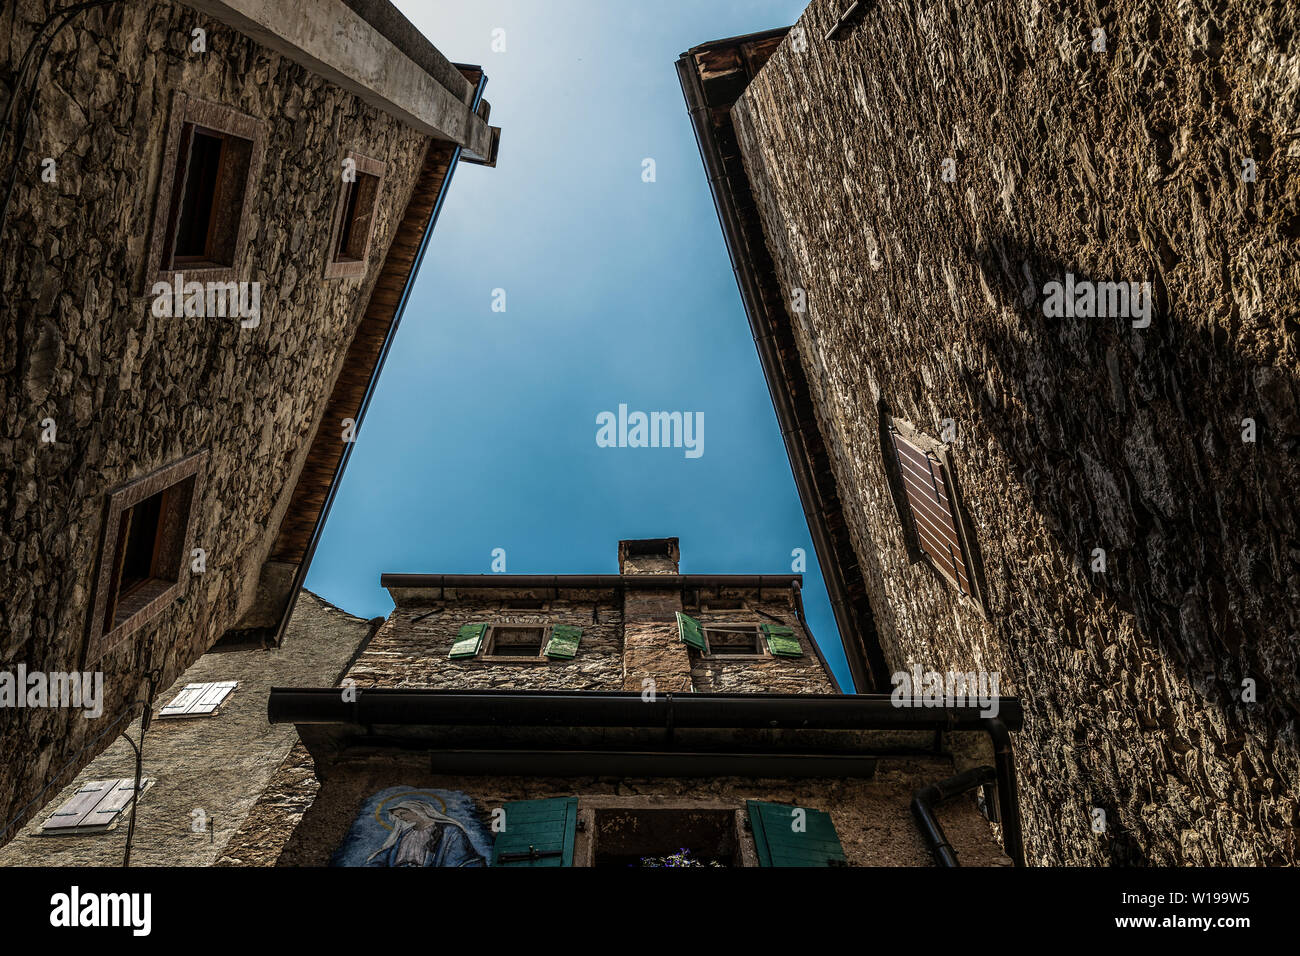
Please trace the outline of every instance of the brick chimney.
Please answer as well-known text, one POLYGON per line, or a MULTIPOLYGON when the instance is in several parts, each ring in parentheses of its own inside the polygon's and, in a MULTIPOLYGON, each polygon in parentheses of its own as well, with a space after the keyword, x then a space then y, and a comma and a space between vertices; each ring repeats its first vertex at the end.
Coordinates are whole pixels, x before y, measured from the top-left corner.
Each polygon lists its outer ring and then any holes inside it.
POLYGON ((667 538, 620 540, 618 548, 619 568, 620 574, 664 574, 675 575, 679 573, 679 543, 677 537, 667 538))

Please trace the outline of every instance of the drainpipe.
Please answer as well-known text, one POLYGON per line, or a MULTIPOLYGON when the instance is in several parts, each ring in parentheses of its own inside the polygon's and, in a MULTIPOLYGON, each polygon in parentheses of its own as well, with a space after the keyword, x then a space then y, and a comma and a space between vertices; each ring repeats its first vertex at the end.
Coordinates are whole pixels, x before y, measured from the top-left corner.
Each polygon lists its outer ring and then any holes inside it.
POLYGON ((934 815, 934 808, 941 802, 994 782, 998 776, 996 770, 986 765, 971 769, 941 782, 924 787, 916 792, 911 803, 911 810, 924 838, 938 865, 942 867, 960 867, 955 849, 951 846, 941 825, 934 815))
MULTIPOLYGON (((359 432, 385 362, 394 341, 408 300, 420 270, 424 256, 464 148, 458 144, 452 155, 422 239, 376 363, 369 380, 355 423, 355 430, 359 432)), ((318 545, 355 443, 346 443, 333 477, 323 506, 314 526, 307 549, 295 573, 288 601, 276 631, 274 646, 281 646, 289 623, 318 545)), ((471 110, 477 114, 487 81, 487 74, 482 72, 475 92, 471 110)))
MULTIPOLYGON (((997 822, 1001 823, 1004 849, 1016 867, 1024 867, 1025 863, 1013 750, 1008 726, 1001 718, 983 719, 981 728, 989 734, 994 753, 994 767, 978 767, 918 791, 912 800, 912 812, 924 837, 939 866, 952 867, 959 866, 956 855, 932 811, 939 802, 981 786, 995 783, 997 799, 997 822)), ((1020 726, 1021 715, 1019 711, 1009 715, 1016 727, 1020 726)))
MULTIPOLYGON (((985 721, 994 749, 1000 822, 1002 826, 1004 847, 1008 855, 1018 867, 1025 867, 1025 862, 1013 749, 1009 727, 1000 717, 985 721)), ((1014 717, 1017 730, 1020 725, 1020 714, 1014 717)))

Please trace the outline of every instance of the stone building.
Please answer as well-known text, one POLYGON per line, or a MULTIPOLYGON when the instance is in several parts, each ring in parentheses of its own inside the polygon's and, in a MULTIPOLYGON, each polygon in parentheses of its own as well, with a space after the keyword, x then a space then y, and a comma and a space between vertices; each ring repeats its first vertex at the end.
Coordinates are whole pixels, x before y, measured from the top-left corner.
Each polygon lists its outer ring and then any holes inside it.
POLYGON ((223 636, 278 642, 453 171, 460 161, 494 163, 499 131, 489 126, 482 69, 449 62, 385 0, 115 0, 65 17, 55 0, 17 0, 0 11, 0 100, 5 106, 0 149, 0 295, 5 313, 0 347, 0 688, 0 843, 136 718, 146 705, 223 636), (25 685, 77 674, 103 683, 96 707, 57 706, 25 685))
POLYGON ((1017 752, 1027 862, 1034 864, 1295 864, 1300 806, 1300 455, 1300 313, 1300 155, 1297 9, 1281 2, 1202 4, 1149 0, 1090 8, 1038 2, 894 4, 814 0, 793 28, 703 44, 682 55, 677 66, 728 246, 859 689, 884 689, 890 673, 912 669, 993 672, 1025 705, 1017 752))
POLYGON ((272 725, 294 724, 301 738, 221 855, 221 865, 633 865, 690 850, 690 859, 720 865, 923 865, 954 852, 964 864, 1007 865, 996 831, 1004 828, 1014 858, 1018 826, 992 828, 972 794, 978 790, 989 818, 1016 820, 1008 731, 1020 726, 1015 700, 901 702, 877 695, 840 695, 803 617, 799 575, 679 575, 676 538, 620 542, 618 575, 384 575, 396 606, 337 685, 271 688, 268 707, 272 725))
MULTIPOLYGON (((383 619, 367 621, 352 616, 308 592, 299 598, 281 644, 268 646, 259 641, 221 642, 202 656, 157 698, 143 743, 142 777, 149 784, 137 808, 129 859, 132 866, 207 866, 215 863, 299 738, 291 726, 267 724, 266 701, 272 685, 311 682, 332 684, 339 680, 383 619), (193 698, 193 688, 234 684, 217 708, 185 708, 186 714, 174 702, 193 698)), ((51 836, 47 824, 98 782, 130 780, 133 789, 136 766, 135 742, 142 740, 139 718, 106 750, 88 764, 67 787, 47 793, 52 798, 0 851, 0 866, 121 866, 126 856, 130 806, 124 806, 106 830, 81 824, 51 836)))

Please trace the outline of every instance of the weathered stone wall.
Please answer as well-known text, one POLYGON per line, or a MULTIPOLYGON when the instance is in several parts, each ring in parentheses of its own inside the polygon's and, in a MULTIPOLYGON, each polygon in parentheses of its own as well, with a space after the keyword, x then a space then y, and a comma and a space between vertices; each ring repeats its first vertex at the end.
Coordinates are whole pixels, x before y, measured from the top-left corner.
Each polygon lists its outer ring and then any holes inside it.
POLYGON ((347 675, 360 686, 391 687, 610 690, 644 691, 646 677, 654 679, 656 692, 775 693, 832 693, 834 689, 827 672, 799 618, 790 593, 765 588, 761 602, 757 589, 725 590, 714 597, 726 597, 729 609, 714 610, 693 591, 686 591, 693 603, 684 610, 704 624, 781 622, 792 627, 804 651, 804 656, 722 659, 703 656, 680 642, 674 612, 683 609, 680 589, 628 589, 621 598, 615 591, 567 591, 540 610, 517 610, 520 600, 538 600, 538 590, 502 591, 453 596, 444 602, 399 604, 347 675), (579 652, 573 660, 476 658, 450 660, 448 655, 462 625, 475 623, 550 626, 563 623, 583 628, 579 652))
MULTIPOLYGON (((333 685, 368 636, 372 625, 305 591, 297 602, 281 648, 223 644, 205 654, 160 695, 154 707, 154 716, 189 683, 234 680, 240 682, 217 716, 153 720, 144 740, 143 775, 156 781, 140 802, 132 844, 133 865, 194 866, 211 865, 263 795, 298 739, 293 726, 267 723, 267 696, 272 685, 333 685), (211 823, 209 831, 194 831, 195 811, 201 811, 200 823, 211 823)), ((42 837, 40 826, 87 781, 134 777, 135 749, 122 737, 83 769, 69 786, 57 792, 12 841, 0 849, 0 866, 16 865, 121 866, 127 829, 123 822, 108 833, 42 837)), ((139 740, 139 721, 127 728, 132 740, 139 740)))
MULTIPOLYGON (((737 777, 590 779, 494 777, 455 777, 429 774, 426 760, 395 757, 382 763, 350 764, 335 770, 324 781, 305 815, 282 809, 283 819, 295 828, 276 860, 268 858, 278 846, 268 838, 268 832, 288 833, 289 828, 240 834, 231 842, 225 863, 250 865, 327 866, 366 798, 393 785, 459 790, 471 795, 489 823, 491 809, 513 800, 579 796, 579 814, 594 803, 669 804, 684 799, 692 806, 706 805, 742 809, 748 799, 786 803, 829 812, 850 866, 925 866, 933 863, 910 813, 910 801, 916 789, 951 775, 952 765, 944 758, 889 761, 872 779, 749 780, 737 777)), ((972 799, 964 798, 941 803, 936 814, 964 866, 1010 865, 972 799)), ((277 810, 269 804, 249 817, 273 816, 277 810)))
POLYGON ((763 602, 758 601, 756 591, 750 594, 744 611, 710 609, 706 603, 701 610, 687 609, 703 625, 729 623, 781 623, 792 628, 804 652, 802 657, 781 657, 769 655, 759 658, 722 659, 691 652, 691 678, 693 691, 708 693, 795 693, 828 694, 836 692, 826 669, 814 651, 812 640, 798 616, 788 594, 774 598, 765 591, 763 602))
POLYGON ((397 606, 347 675, 360 687, 405 687, 459 689, 542 689, 619 690, 622 685, 622 607, 611 592, 572 593, 567 599, 551 601, 549 610, 511 610, 511 599, 504 594, 477 598, 460 598, 435 607, 417 604, 397 606), (568 623, 582 628, 579 651, 573 660, 521 659, 505 661, 474 658, 452 660, 447 658, 462 625, 479 623, 549 626, 568 623), (593 623, 593 603, 596 607, 597 623, 593 623))
MULTIPOLYGON (((5 231, 0 238, 0 294, 5 314, 0 350, 0 661, 47 671, 81 667, 106 491, 201 448, 210 450, 194 545, 207 551, 207 569, 166 612, 101 660, 107 700, 101 721, 58 710, 0 712, 0 829, 49 785, 57 785, 111 742, 124 724, 103 733, 143 691, 141 674, 157 667, 166 686, 226 630, 252 601, 283 498, 289 493, 370 289, 371 280, 322 280, 345 147, 388 163, 370 252, 373 277, 409 195, 428 140, 259 45, 178 3, 127 3, 85 13, 59 35, 45 67, 5 231), (237 319, 155 319, 141 285, 173 91, 180 90, 268 122, 264 165, 247 207, 249 238, 237 278, 262 282, 262 318, 258 328, 242 329, 237 319), (41 158, 57 161, 57 183, 40 182, 41 158), (194 27, 207 29, 207 53, 189 51, 194 27), (56 422, 57 442, 41 443, 41 421, 56 422)), ((57 3, 19 0, 0 11, 0 79, 9 84, 35 26, 57 3)))
POLYGON ((1128 0, 1097 9, 1041 0, 972 5, 948 0, 875 4, 843 43, 821 39, 845 3, 815 0, 800 20, 806 50, 786 39, 732 111, 783 288, 807 290, 808 312, 791 314, 880 628, 890 666, 995 671, 1027 707, 1017 755, 1029 863, 1271 864, 1296 861, 1300 758, 1296 719, 1300 698, 1300 364, 1297 359, 1300 276, 1300 62, 1294 5, 1128 0), (985 618, 921 563, 910 565, 881 457, 880 422, 887 411, 936 436, 945 418, 957 426, 951 454, 985 566, 989 599, 985 618), (1069 271, 1079 278, 1152 282, 1156 309, 1148 329, 1118 318, 1044 318, 1043 285, 1069 271), (1090 808, 1107 811, 1106 833, 1092 834, 1090 808), (1245 417, 1257 422, 1257 442, 1242 442, 1245 417), (1094 548, 1107 552, 1105 573, 1091 571, 1094 548), (1258 701, 1242 701, 1243 680, 1256 681, 1258 701), (1256 181, 1243 181, 1243 159, 1255 161, 1256 181), (1105 52, 1093 49, 1096 27, 1106 30, 1105 52))

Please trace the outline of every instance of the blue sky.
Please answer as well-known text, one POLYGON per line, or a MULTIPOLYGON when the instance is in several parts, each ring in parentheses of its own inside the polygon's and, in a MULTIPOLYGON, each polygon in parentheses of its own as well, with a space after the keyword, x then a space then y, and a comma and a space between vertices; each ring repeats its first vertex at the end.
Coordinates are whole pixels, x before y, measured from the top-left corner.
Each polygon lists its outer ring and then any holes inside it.
POLYGON ((787 573, 796 547, 808 553, 804 598, 812 631, 846 691, 852 685, 674 70, 676 55, 700 42, 794 23, 803 1, 622 3, 524 0, 397 0, 397 6, 451 61, 484 65, 493 124, 504 128, 498 167, 459 167, 308 577, 307 587, 358 616, 386 615, 393 605, 378 581, 383 572, 487 573, 496 547, 505 549, 508 573, 616 573, 619 538, 679 536, 683 573, 787 573), (596 416, 619 407, 704 413, 704 455, 689 460, 682 449, 596 447, 596 416), (655 160, 655 182, 641 179, 645 158, 655 160), (492 311, 495 289, 505 290, 505 312, 492 311), (496 29, 505 30, 505 52, 491 50, 496 29))

